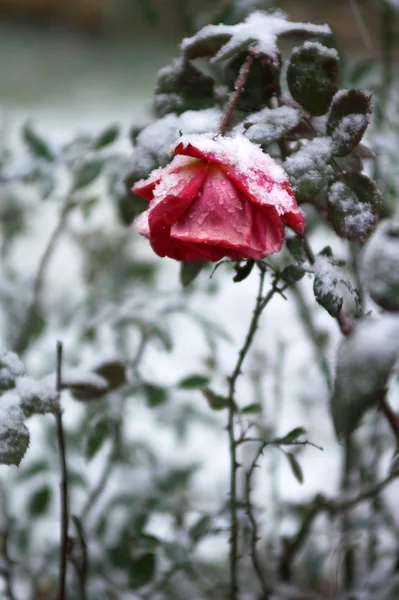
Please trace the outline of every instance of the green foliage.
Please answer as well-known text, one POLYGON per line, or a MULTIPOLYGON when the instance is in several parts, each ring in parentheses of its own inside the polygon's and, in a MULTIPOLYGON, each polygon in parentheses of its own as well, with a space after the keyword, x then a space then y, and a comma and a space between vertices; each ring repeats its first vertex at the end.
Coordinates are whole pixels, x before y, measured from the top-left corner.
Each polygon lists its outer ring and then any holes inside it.
POLYGON ((292 53, 287 72, 287 81, 290 92, 294 99, 312 114, 317 116, 325 114, 328 110, 332 98, 338 90, 339 60, 337 51, 317 43, 309 42, 294 49, 292 53))
POLYGON ((38 489, 32 494, 28 500, 28 512, 31 517, 38 517, 42 516, 46 513, 52 498, 52 490, 49 486, 45 485, 38 489))

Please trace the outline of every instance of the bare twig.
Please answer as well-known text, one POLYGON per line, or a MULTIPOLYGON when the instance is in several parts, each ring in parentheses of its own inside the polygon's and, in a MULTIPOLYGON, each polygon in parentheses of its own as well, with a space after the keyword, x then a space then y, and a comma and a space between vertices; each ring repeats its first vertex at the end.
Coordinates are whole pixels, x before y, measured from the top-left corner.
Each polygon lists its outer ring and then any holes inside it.
POLYGON ((57 440, 59 453, 61 477, 60 487, 61 491, 61 533, 60 556, 59 588, 58 595, 58 600, 66 600, 66 584, 68 549, 69 508, 68 501, 68 481, 66 455, 66 447, 64 431, 62 419, 62 410, 60 402, 61 397, 62 379, 61 375, 62 369, 62 343, 57 341, 56 385, 56 389, 58 397, 57 408, 55 414, 57 433, 57 440))
POLYGON ((117 424, 115 423, 113 427, 113 444, 107 459, 104 464, 104 467, 100 477, 97 483, 90 493, 82 510, 80 517, 81 522, 87 521, 86 520, 104 491, 113 469, 115 462, 115 458, 119 450, 119 433, 117 424))
POLYGON ((235 441, 237 447, 238 446, 244 443, 256 442, 257 443, 262 443, 264 447, 271 445, 276 446, 305 446, 307 445, 312 446, 323 452, 324 448, 308 440, 304 440, 284 441, 284 438, 277 438, 270 440, 265 440, 259 437, 242 437, 235 441))
POLYGON ((9 542, 11 530, 11 518, 8 511, 8 500, 6 491, 2 484, 0 486, 0 499, 1 503, 2 519, 4 522, 2 530, 0 530, 0 556, 2 559, 3 564, 0 568, 0 575, 4 580, 6 588, 6 600, 17 600, 13 590, 14 577, 13 576, 13 561, 10 556, 9 549, 9 542))
POLYGON ((317 517, 324 512, 326 512, 334 516, 344 512, 366 501, 372 500, 376 497, 391 483, 398 478, 399 474, 396 472, 390 474, 381 481, 360 492, 351 498, 343 499, 328 499, 319 493, 310 505, 305 515, 301 525, 296 535, 291 539, 287 541, 286 550, 282 558, 280 566, 280 570, 283 576, 286 581, 290 577, 292 561, 296 555, 303 546, 308 537, 313 524, 317 517))
POLYGON ((259 558, 257 550, 257 544, 259 540, 257 522, 253 510, 251 499, 251 492, 252 478, 259 459, 267 443, 263 443, 259 447, 251 463, 251 465, 245 476, 245 502, 247 515, 251 525, 251 559, 253 567, 259 581, 262 591, 262 600, 267 600, 270 594, 270 590, 263 576, 263 570, 259 558))
POLYGON ((219 135, 224 135, 240 96, 244 89, 247 78, 251 67, 254 60, 254 56, 252 54, 248 54, 246 61, 243 64, 240 70, 235 86, 235 91, 231 94, 229 102, 223 119, 220 125, 219 130, 219 135))
POLYGON ((57 246, 58 241, 64 230, 67 223, 68 216, 73 204, 68 201, 64 206, 60 214, 59 220, 52 234, 49 239, 38 266, 33 286, 32 297, 25 316, 20 330, 13 345, 12 349, 18 354, 22 354, 29 345, 31 336, 30 332, 38 311, 46 274, 50 261, 57 246))
POLYGON ((79 584, 80 596, 81 600, 87 600, 87 591, 86 591, 88 571, 88 559, 87 546, 83 526, 80 519, 76 516, 72 516, 72 521, 73 521, 79 538, 80 554, 79 559, 74 557, 73 563, 76 571, 79 584))

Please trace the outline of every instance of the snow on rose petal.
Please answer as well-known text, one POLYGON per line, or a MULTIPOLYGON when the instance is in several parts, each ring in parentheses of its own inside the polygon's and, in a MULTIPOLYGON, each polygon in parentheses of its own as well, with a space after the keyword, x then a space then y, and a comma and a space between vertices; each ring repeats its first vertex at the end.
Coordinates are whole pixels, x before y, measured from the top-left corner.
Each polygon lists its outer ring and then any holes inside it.
POLYGON ((206 133, 182 136, 170 150, 175 156, 168 166, 153 171, 147 179, 137 182, 133 188, 134 192, 149 201, 148 209, 136 219, 135 226, 139 233, 149 239, 153 249, 159 256, 166 256, 181 261, 206 260, 216 261, 226 257, 236 260, 248 258, 258 260, 281 249, 284 239, 284 224, 288 225, 301 234, 305 226, 304 217, 297 203, 283 168, 257 146, 241 134, 229 137, 206 133))

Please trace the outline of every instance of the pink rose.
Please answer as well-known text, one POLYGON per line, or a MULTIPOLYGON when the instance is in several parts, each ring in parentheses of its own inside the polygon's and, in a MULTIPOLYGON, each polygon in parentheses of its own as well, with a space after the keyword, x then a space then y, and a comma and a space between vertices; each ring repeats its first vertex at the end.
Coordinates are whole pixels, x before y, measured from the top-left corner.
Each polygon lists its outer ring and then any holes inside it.
POLYGON ((171 150, 176 155, 168 166, 153 171, 147 179, 137 182, 133 188, 134 192, 149 201, 149 208, 135 220, 135 226, 140 234, 148 238, 155 253, 182 261, 208 260, 217 261, 226 256, 235 260, 247 258, 258 260, 281 249, 284 238, 284 224, 289 225, 299 233, 303 232, 305 224, 303 214, 298 206, 284 170, 268 155, 242 135, 223 137, 212 134, 183 135, 171 150))

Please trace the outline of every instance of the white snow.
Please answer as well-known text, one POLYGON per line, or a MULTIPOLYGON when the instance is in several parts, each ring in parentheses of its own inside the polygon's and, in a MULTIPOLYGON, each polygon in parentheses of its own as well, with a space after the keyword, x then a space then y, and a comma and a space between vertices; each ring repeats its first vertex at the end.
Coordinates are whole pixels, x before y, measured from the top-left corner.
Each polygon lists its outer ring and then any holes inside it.
POLYGON ((243 134, 237 134, 231 137, 225 136, 220 136, 216 133, 204 134, 183 135, 171 148, 172 153, 179 143, 185 148, 190 144, 203 153, 210 155, 222 164, 231 169, 238 178, 242 177, 248 187, 250 193, 264 204, 275 206, 280 215, 294 208, 294 201, 287 191, 278 185, 288 181, 284 169, 267 154, 263 152, 259 146, 251 142, 243 134), (265 184, 264 173, 273 183, 268 190, 265 184))
MULTIPOLYGON (((246 130, 245 134, 252 142, 264 144, 281 137, 295 128, 300 122, 301 116, 298 110, 288 106, 282 106, 274 109, 266 108, 250 115, 246 121, 252 125, 246 130)), ((241 132, 242 128, 240 125, 240 130, 236 129, 237 132, 241 132)))
POLYGON ((285 168, 289 174, 291 183, 295 186, 299 185, 303 185, 308 182, 319 188, 328 183, 328 179, 334 172, 332 166, 327 164, 331 156, 332 151, 330 138, 326 137, 321 137, 313 140, 306 144, 294 154, 287 158, 284 164, 285 168))
POLYGON ((0 353, 0 382, 13 381, 24 374, 24 366, 22 362, 16 354, 10 351, 5 350, 0 353))
POLYGON ((184 39, 181 45, 181 50, 189 55, 190 48, 200 41, 224 36, 231 39, 224 43, 212 60, 215 62, 226 59, 246 46, 251 46, 254 52, 267 55, 277 64, 278 54, 277 42, 279 36, 299 34, 311 36, 329 35, 331 31, 328 25, 316 25, 308 23, 295 23, 287 21, 283 13, 277 11, 273 14, 257 11, 248 16, 245 21, 236 25, 207 25, 192 37, 184 39))
POLYGON ((328 194, 328 201, 331 206, 336 206, 345 216, 345 231, 349 234, 359 238, 364 237, 370 234, 374 227, 376 222, 376 214, 373 206, 366 202, 361 202, 355 192, 347 185, 341 181, 336 181, 330 186, 328 194))
POLYGON ((22 406, 29 414, 30 412, 44 414, 53 410, 57 399, 57 395, 54 384, 47 379, 45 379, 38 381, 29 376, 25 376, 18 379, 16 383, 16 391, 20 397, 22 406))
POLYGON ((292 53, 293 56, 298 52, 302 51, 302 49, 310 49, 317 48, 318 54, 324 56, 322 57, 328 58, 339 59, 338 51, 334 48, 330 48, 316 41, 307 41, 303 44, 295 48, 292 53))

